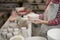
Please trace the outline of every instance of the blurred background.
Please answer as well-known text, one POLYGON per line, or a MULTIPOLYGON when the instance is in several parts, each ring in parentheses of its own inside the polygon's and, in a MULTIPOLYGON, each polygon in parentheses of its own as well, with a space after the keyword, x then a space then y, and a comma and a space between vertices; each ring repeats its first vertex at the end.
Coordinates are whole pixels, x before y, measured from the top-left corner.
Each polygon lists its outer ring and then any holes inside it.
POLYGON ((46 4, 45 6, 46 0, 0 0, 0 29, 1 27, 7 20, 11 14, 12 10, 17 7, 31 7, 32 10, 36 13, 43 13, 46 6, 46 4))

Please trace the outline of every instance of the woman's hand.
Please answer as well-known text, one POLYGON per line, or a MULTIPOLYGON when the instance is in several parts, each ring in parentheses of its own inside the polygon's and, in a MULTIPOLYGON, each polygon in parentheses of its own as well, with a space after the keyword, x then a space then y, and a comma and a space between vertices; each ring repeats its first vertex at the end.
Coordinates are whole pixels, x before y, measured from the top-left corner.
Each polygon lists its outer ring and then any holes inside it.
POLYGON ((42 19, 39 19, 31 21, 32 23, 37 24, 48 24, 48 21, 40 20, 42 19))
POLYGON ((31 21, 32 23, 37 24, 42 24, 42 20, 39 19, 31 21))

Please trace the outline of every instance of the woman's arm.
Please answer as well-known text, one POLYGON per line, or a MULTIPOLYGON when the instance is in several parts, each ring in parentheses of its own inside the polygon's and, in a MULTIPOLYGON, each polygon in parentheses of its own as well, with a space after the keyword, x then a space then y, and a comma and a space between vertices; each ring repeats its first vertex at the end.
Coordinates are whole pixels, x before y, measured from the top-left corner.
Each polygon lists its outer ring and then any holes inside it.
POLYGON ((17 15, 15 10, 12 10, 11 15, 12 16, 16 16, 17 15))
POLYGON ((48 21, 48 25, 56 25, 60 24, 60 11, 57 15, 57 17, 53 20, 48 21))
POLYGON ((40 19, 38 20, 34 20, 33 23, 38 24, 45 24, 50 26, 54 26, 60 24, 60 12, 58 12, 56 18, 53 20, 45 21, 40 19))
POLYGON ((52 26, 60 24, 60 8, 59 6, 59 10, 58 10, 56 18, 53 20, 45 21, 43 21, 41 22, 52 26))
MULTIPOLYGON (((59 6, 59 10, 58 10, 56 18, 54 20, 46 21, 42 21, 42 23, 47 24, 52 26, 60 24, 60 8, 59 6)), ((59 4, 60 1, 58 0, 52 0, 53 3, 59 4)), ((51 0, 47 0, 46 5, 48 5, 51 0)))

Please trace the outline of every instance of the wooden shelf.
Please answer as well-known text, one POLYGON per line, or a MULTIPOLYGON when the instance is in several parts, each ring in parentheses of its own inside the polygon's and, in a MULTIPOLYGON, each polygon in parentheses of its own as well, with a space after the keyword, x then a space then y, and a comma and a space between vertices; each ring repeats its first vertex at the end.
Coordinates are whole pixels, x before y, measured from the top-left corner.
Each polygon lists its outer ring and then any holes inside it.
POLYGON ((0 6, 0 10, 11 10, 16 7, 18 7, 18 4, 14 3, 1 3, 0 6))
POLYGON ((32 5, 45 5, 45 3, 29 3, 32 5))
POLYGON ((44 11, 46 6, 45 3, 24 3, 23 7, 24 6, 27 7, 31 7, 33 11, 41 11, 39 12, 43 11, 42 12, 44 11))
POLYGON ((16 3, 20 1, 21 0, 0 0, 1 3, 16 3))

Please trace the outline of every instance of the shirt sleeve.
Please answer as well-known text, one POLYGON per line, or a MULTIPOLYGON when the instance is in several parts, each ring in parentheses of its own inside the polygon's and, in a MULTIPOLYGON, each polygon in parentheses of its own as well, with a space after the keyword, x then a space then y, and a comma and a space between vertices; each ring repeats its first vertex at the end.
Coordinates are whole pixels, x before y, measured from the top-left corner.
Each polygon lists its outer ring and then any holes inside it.
POLYGON ((58 10, 57 15, 55 19, 53 20, 48 21, 48 25, 51 25, 52 26, 60 24, 60 6, 59 8, 59 12, 58 10))
MULTIPOLYGON (((59 6, 59 10, 58 10, 56 18, 53 20, 48 21, 48 25, 52 26, 60 24, 60 8, 59 6)), ((47 0, 46 5, 46 9, 47 7, 51 1, 54 3, 59 4, 60 0, 52 0, 54 1, 50 0, 47 0)))

